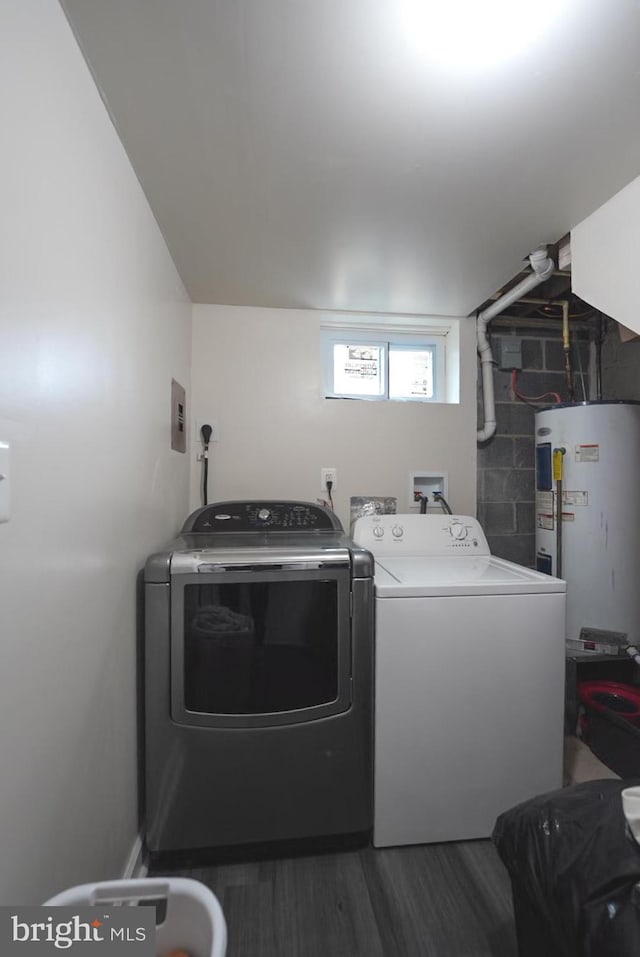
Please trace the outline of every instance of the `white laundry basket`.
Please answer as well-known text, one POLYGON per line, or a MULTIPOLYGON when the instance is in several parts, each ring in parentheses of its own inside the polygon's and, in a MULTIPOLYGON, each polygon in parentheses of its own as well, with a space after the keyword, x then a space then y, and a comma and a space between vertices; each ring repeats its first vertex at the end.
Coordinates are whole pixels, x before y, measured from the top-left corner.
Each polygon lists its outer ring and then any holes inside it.
POLYGON ((226 922, 220 905, 214 893, 200 882, 185 878, 161 878, 123 880, 81 885, 66 890, 45 902, 46 906, 95 906, 105 904, 119 904, 130 905, 145 901, 166 901, 166 917, 156 928, 158 957, 164 957, 175 949, 183 950, 191 957, 225 957, 227 938, 226 922))

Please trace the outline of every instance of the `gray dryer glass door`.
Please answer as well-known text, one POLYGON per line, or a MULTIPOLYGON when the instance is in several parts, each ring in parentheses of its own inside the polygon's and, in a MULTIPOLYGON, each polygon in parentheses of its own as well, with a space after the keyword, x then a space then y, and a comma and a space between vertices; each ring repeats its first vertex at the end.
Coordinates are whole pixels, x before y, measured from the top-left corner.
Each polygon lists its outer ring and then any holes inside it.
POLYGON ((177 723, 215 727, 264 727, 309 721, 347 711, 351 703, 350 571, 348 567, 319 567, 317 561, 312 569, 288 568, 285 563, 276 571, 260 565, 235 570, 229 566, 195 575, 172 575, 171 591, 172 611, 171 665, 172 717, 177 723))

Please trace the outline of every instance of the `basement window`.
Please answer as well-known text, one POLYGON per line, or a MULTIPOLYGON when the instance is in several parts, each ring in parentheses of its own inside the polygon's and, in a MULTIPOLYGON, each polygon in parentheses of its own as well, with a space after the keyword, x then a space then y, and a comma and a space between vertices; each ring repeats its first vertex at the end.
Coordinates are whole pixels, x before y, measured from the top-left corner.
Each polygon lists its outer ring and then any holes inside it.
POLYGON ((342 325, 337 321, 322 327, 325 396, 329 398, 432 402, 459 401, 448 396, 445 378, 447 359, 447 333, 457 320, 448 320, 444 328, 422 327, 409 328, 383 324, 367 327, 360 323, 346 322, 342 325))

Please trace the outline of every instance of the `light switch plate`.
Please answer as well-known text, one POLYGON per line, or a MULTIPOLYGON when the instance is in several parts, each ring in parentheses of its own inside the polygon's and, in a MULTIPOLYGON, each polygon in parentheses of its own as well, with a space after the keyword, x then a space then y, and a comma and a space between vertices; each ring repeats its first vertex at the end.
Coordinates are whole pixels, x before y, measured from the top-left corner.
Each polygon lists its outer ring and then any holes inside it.
POLYGON ((5 523, 9 521, 10 517, 10 446, 8 442, 0 440, 0 523, 5 523))

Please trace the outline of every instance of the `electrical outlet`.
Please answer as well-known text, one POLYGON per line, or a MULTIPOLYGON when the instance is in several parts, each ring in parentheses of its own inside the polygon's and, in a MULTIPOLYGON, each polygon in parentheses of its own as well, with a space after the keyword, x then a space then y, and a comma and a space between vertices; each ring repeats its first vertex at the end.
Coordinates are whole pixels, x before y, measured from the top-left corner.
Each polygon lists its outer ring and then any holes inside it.
POLYGON ((219 437, 218 428, 214 420, 210 418, 197 418, 194 423, 194 437, 198 446, 202 445, 201 427, 206 424, 208 424, 212 427, 212 431, 210 440, 210 444, 218 441, 219 437))
POLYGON ((332 482, 332 493, 336 491, 337 487, 337 469, 330 467, 321 468, 321 487, 323 491, 327 491, 327 482, 332 482))

